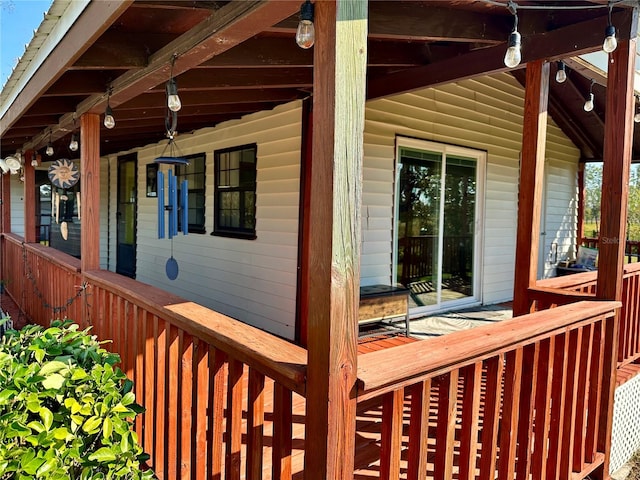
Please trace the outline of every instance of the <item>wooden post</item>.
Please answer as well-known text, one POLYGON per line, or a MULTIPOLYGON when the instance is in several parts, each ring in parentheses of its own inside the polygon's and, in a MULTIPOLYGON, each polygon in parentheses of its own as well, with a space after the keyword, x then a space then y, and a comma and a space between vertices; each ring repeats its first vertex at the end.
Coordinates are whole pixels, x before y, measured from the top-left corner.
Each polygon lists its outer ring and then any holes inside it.
MULTIPOLYGON (((635 36, 632 40, 621 41, 615 51, 609 55, 605 119, 604 154, 602 181, 601 218, 596 298, 606 300, 622 300, 624 255, 626 243, 626 223, 628 203, 629 177, 633 143, 634 89, 636 42, 635 36)), ((604 366, 598 447, 598 451, 605 453, 605 461, 601 471, 596 472, 597 478, 608 478, 614 396, 617 370, 619 309, 614 320, 606 323, 605 338, 604 366)), ((632 24, 632 32, 637 32, 637 16, 638 12, 636 7, 632 24)))
POLYGON ((578 166, 578 174, 577 178, 578 188, 577 220, 576 239, 576 256, 578 248, 581 244, 584 236, 584 211, 586 199, 585 184, 585 162, 580 162, 578 166))
POLYGON ((99 239, 100 229, 99 217, 100 205, 100 149, 99 145, 100 133, 100 118, 98 114, 87 113, 81 116, 80 122, 81 130, 81 138, 80 142, 81 150, 81 180, 81 272, 99 269, 100 265, 99 261, 100 245, 99 239))
POLYGON ((310 274, 308 320, 308 360, 305 455, 305 480, 353 480, 356 417, 357 321, 359 297, 361 218, 361 196, 367 41, 367 0, 316 1, 315 10, 316 43, 314 49, 313 157, 311 170, 309 222, 310 248, 310 274))
POLYGON ((35 169, 31 164, 32 157, 36 152, 30 150, 25 153, 23 170, 24 180, 23 186, 24 190, 23 196, 24 198, 24 239, 25 243, 34 243, 36 240, 36 212, 35 169))
POLYGON ((528 294, 528 288, 534 286, 537 280, 537 270, 539 250, 542 186, 543 188, 549 82, 549 64, 540 60, 527 63, 526 74, 523 134, 520 168, 516 255, 513 310, 514 316, 523 315, 530 312, 531 304, 528 294))

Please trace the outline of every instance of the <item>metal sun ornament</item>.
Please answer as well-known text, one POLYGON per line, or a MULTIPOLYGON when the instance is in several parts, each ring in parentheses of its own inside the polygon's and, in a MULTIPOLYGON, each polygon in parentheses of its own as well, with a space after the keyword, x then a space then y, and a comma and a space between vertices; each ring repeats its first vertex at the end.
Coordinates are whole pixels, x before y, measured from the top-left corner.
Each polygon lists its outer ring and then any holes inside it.
POLYGON ((72 161, 63 158, 55 161, 49 168, 48 172, 48 176, 53 185, 59 188, 64 188, 64 189, 72 187, 79 181, 79 172, 77 167, 72 161))

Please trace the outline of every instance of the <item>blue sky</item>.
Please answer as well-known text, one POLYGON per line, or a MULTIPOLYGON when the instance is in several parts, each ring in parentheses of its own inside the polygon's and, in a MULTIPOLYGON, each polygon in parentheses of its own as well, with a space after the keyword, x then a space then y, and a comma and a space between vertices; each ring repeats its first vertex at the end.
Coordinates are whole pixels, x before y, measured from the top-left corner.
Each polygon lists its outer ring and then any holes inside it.
POLYGON ((52 0, 0 0, 0 85, 4 85, 19 57, 24 53, 25 47, 30 41, 34 32, 43 20, 43 15, 51 5, 52 0))

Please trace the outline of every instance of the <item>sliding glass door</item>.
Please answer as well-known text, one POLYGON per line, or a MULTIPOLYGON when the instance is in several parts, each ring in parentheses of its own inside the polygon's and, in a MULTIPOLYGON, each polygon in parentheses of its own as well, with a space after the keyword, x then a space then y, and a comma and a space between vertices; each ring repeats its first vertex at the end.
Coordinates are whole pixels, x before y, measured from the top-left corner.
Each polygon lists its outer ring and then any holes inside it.
POLYGON ((397 158, 397 178, 394 271, 396 282, 410 288, 413 306, 427 311, 479 301, 478 265, 479 243, 480 172, 484 170, 484 152, 408 139, 399 139, 397 158))

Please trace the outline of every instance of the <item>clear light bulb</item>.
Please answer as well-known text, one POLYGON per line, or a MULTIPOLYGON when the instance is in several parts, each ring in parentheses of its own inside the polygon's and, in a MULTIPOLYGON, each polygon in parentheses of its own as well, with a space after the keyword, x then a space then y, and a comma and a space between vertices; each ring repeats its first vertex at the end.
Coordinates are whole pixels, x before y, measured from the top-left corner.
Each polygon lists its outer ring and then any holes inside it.
POLYGON ((166 86, 167 101, 167 105, 170 110, 174 112, 178 112, 181 108, 181 101, 178 95, 178 91, 176 82, 173 77, 167 81, 166 86))
POLYGON ((566 81, 567 77, 566 71, 565 71, 563 67, 562 69, 558 69, 556 75, 556 82, 559 83, 563 83, 566 81))
POLYGON ((315 39, 315 28, 313 22, 309 20, 300 20, 297 28, 296 37, 296 42, 301 48, 305 49, 309 49, 314 45, 315 39))
POLYGON ((640 123, 640 112, 639 112, 634 115, 634 122, 636 123, 640 123))
POLYGON ((36 158, 34 157, 31 162, 31 166, 36 167, 38 166, 38 162, 36 158))
POLYGON ((53 156, 54 152, 54 150, 51 144, 47 144, 49 145, 47 146, 45 152, 47 156, 53 156))
POLYGON ((113 129, 115 126, 115 121, 111 107, 108 104, 105 112, 104 123, 103 121, 104 125, 107 129, 113 129))
POLYGON ((168 107, 170 110, 176 112, 180 110, 182 105, 179 97, 177 94, 173 94, 168 96, 168 102, 167 100, 168 107))
POLYGON ((589 112, 593 110, 594 108, 594 94, 592 93, 590 93, 588 98, 585 103, 583 109, 585 110, 583 111, 589 112))
POLYGON ((79 146, 76 134, 72 134, 71 140, 69 144, 69 150, 70 150, 74 152, 78 150, 79 146))
POLYGON ((510 35, 508 43, 508 48, 505 54, 504 61, 505 66, 509 68, 514 68, 518 66, 522 60, 521 55, 521 34, 517 31, 513 31, 510 35))
POLYGON ((617 40, 615 36, 616 32, 614 25, 608 25, 605 31, 605 37, 602 48, 604 52, 608 53, 612 53, 617 47, 617 40))

